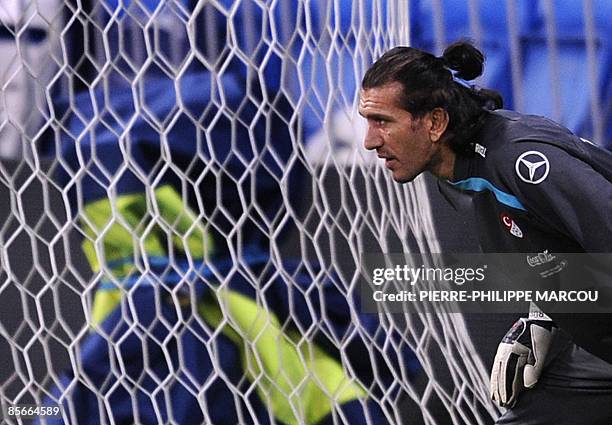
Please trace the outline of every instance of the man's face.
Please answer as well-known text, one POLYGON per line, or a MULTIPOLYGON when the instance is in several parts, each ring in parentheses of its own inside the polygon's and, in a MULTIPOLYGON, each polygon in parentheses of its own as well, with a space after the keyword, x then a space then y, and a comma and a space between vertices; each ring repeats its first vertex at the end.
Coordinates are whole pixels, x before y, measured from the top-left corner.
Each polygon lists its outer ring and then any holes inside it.
POLYGON ((437 144, 432 142, 429 136, 427 114, 424 118, 415 119, 411 113, 401 108, 399 100, 402 88, 401 83, 392 83, 382 86, 362 90, 360 95, 359 112, 367 121, 367 131, 364 142, 365 148, 369 150, 376 150, 378 157, 385 160, 385 166, 392 171, 392 175, 395 181, 402 183, 409 182, 424 171, 428 169, 437 151, 437 144))

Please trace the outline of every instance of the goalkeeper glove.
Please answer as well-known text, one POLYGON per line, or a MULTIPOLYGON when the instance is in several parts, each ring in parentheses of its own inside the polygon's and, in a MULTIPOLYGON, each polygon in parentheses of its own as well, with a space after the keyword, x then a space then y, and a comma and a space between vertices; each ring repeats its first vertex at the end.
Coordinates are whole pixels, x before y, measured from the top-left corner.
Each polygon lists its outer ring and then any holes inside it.
POLYGON ((553 322, 546 320, 532 320, 525 318, 520 318, 505 335, 498 347, 493 366, 490 383, 491 397, 502 407, 512 407, 516 402, 518 396, 523 390, 531 388, 536 384, 543 370, 545 359, 557 330, 553 322))

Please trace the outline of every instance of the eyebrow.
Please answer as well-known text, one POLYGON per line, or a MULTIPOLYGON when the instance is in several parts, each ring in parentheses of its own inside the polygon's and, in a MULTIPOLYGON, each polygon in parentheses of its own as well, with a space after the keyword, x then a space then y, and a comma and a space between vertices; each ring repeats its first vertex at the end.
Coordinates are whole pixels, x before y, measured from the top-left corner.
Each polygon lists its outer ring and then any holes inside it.
POLYGON ((374 112, 375 113, 369 113, 365 115, 360 111, 359 110, 359 114, 363 117, 367 119, 377 120, 392 121, 394 120, 394 118, 390 116, 387 115, 374 112))

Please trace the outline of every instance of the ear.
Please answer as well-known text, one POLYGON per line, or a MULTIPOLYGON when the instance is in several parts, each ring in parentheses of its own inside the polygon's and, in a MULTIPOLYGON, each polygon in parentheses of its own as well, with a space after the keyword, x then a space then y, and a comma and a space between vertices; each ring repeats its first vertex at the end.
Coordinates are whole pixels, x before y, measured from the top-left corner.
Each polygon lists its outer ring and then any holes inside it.
POLYGON ((430 121, 429 132, 430 140, 433 142, 438 142, 447 129, 449 121, 449 116, 447 111, 443 108, 437 107, 432 110, 429 114, 430 121))

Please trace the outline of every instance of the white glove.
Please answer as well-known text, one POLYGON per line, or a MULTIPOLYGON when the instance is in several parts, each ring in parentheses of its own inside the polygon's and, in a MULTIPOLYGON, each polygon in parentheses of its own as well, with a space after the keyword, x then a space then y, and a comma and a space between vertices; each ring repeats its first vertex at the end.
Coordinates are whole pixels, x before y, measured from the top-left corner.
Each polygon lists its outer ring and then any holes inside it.
POLYGON ((490 384, 491 397, 502 407, 512 407, 516 401, 518 396, 523 390, 531 388, 537 383, 544 367, 545 359, 557 330, 553 322, 545 320, 532 320, 525 318, 520 318, 506 334, 500 343, 494 360, 490 384))

